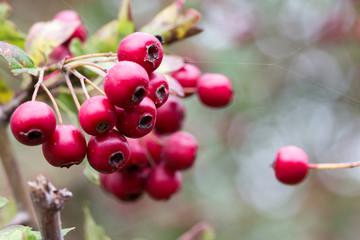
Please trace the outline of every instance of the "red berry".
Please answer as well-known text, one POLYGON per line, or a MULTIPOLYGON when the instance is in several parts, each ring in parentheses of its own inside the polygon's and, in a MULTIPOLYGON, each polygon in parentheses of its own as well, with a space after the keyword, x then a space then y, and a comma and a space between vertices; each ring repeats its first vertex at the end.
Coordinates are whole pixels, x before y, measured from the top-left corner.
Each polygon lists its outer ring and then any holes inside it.
POLYGON ((59 45, 61 46, 57 46, 51 53, 49 57, 51 63, 55 63, 60 61, 66 58, 72 58, 73 56, 68 47, 63 45, 59 45))
POLYGON ((232 99, 232 90, 231 81, 225 76, 221 74, 210 73, 202 75, 198 81, 197 88, 197 92, 201 102, 206 105, 210 107, 215 107, 213 108, 222 107, 228 105, 232 99))
POLYGON ((103 135, 110 131, 115 126, 117 119, 115 108, 106 97, 102 96, 95 96, 88 99, 81 105, 78 116, 79 116, 79 121, 82 128, 85 132, 89 134, 94 136, 103 135))
POLYGON ((163 49, 161 44, 159 40, 155 37, 147 33, 141 32, 136 32, 129 35, 122 40, 119 45, 117 53, 119 61, 125 61, 123 60, 135 62, 142 66, 148 73, 150 73, 157 69, 161 63, 163 56, 163 49))
POLYGON ((158 108, 164 104, 167 100, 169 96, 169 86, 167 80, 162 74, 155 72, 154 72, 149 75, 149 93, 148 97, 152 99, 155 104, 156 108, 158 108))
POLYGON ((287 146, 280 149, 277 153, 276 159, 273 165, 275 172, 276 178, 281 182, 287 184, 295 184, 299 183, 306 177, 308 170, 308 158, 306 154, 302 149, 295 146, 287 146))
POLYGON ((181 100, 177 97, 172 95, 170 95, 168 100, 167 101, 164 105, 157 109, 157 118, 155 126, 156 131, 163 134, 176 132, 182 128, 185 116, 185 107, 181 100))
POLYGON ((119 200, 130 202, 138 200, 142 195, 143 194, 146 180, 141 172, 139 172, 130 175, 122 172, 117 172, 109 175, 108 184, 109 189, 112 194, 116 196, 119 200))
POLYGON ((65 43, 62 44, 68 46, 72 39, 77 38, 81 40, 83 42, 86 40, 87 36, 87 31, 85 27, 82 23, 81 19, 78 14, 74 11, 69 10, 65 10, 60 12, 53 18, 56 20, 58 20, 65 23, 72 24, 79 24, 79 25, 75 30, 74 32, 65 43))
POLYGON ((72 125, 58 125, 50 139, 42 145, 42 149, 44 156, 48 162, 52 165, 56 167, 69 167, 75 164, 80 164, 86 155, 87 148, 86 144, 86 140, 82 132, 76 127, 72 125))
POLYGON ((125 166, 129 158, 130 152, 129 145, 125 137, 115 130, 113 129, 105 135, 101 136, 92 136, 89 141, 88 146, 88 150, 87 155, 89 164, 98 172, 107 174, 112 173, 119 170, 125 166))
POLYGON ((148 161, 146 151, 142 143, 139 139, 133 139, 129 138, 128 141, 130 149, 130 156, 129 160, 121 171, 127 172, 128 173, 132 173, 137 171, 148 166, 148 161))
POLYGON ((163 141, 162 137, 154 132, 151 133, 143 137, 142 140, 144 141, 146 149, 148 153, 154 162, 158 164, 161 160, 161 156, 163 145, 163 141))
POLYGON ((45 103, 38 101, 29 101, 20 105, 14 112, 10 120, 10 125, 12 132, 14 136, 20 143, 31 146, 41 144, 48 140, 54 132, 56 127, 56 118, 54 112, 50 106, 45 103))
POLYGON ((167 168, 174 170, 184 170, 190 168, 193 164, 195 160, 197 152, 198 146, 195 138, 191 134, 184 132, 178 132, 169 136, 165 143, 163 147, 162 158, 167 168))
POLYGON ((156 109, 155 105, 149 97, 145 97, 141 103, 137 106, 131 109, 126 109, 116 108, 117 115, 118 119, 116 126, 120 133, 121 133, 127 137, 132 138, 139 138, 144 136, 150 132, 153 128, 155 124, 156 118, 156 109))
POLYGON ((100 173, 99 175, 100 185, 102 188, 108 192, 110 192, 109 183, 109 181, 111 174, 102 174, 100 173))
MULTIPOLYGON (((191 64, 185 63, 183 67, 180 69, 172 73, 171 76, 178 81, 183 88, 195 88, 197 85, 198 80, 201 76, 201 72, 195 65, 191 64)), ((193 95, 193 93, 186 93, 185 96, 186 97, 193 95)))
POLYGON ((167 200, 175 193, 180 189, 182 182, 182 177, 181 172, 177 171, 171 171, 165 168, 164 165, 160 164, 155 167, 150 174, 147 181, 146 188, 147 193, 153 198, 159 200, 167 200))
POLYGON ((104 79, 104 90, 110 102, 118 107, 125 108, 131 108, 139 104, 148 93, 149 78, 147 72, 139 65, 133 62, 126 61, 122 61, 115 64, 107 73, 104 79))

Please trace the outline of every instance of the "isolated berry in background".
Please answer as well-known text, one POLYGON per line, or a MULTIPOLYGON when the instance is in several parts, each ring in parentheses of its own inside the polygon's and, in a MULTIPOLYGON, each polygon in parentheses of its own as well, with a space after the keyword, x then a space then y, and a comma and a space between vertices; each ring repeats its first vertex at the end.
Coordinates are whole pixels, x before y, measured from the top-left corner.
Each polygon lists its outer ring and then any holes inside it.
POLYGON ((128 173, 132 173, 137 171, 143 168, 148 166, 148 162, 147 157, 146 150, 143 145, 140 141, 139 139, 133 139, 129 138, 127 140, 129 144, 130 150, 130 156, 128 161, 125 166, 120 170, 128 173))
POLYGON ((31 146, 41 144, 48 140, 54 132, 56 127, 56 119, 55 114, 51 107, 45 103, 38 101, 29 101, 24 103, 17 107, 12 116, 10 120, 10 124, 11 130, 14 136, 20 143, 31 146))
POLYGON ((152 132, 142 138, 141 137, 141 141, 144 141, 144 144, 147 151, 150 156, 154 162, 158 164, 161 160, 161 156, 163 145, 163 139, 160 135, 155 133, 156 132, 152 132))
POLYGON ((202 103, 210 107, 214 107, 215 108, 219 107, 223 107, 227 105, 231 102, 232 98, 232 90, 231 81, 225 76, 221 74, 208 73, 203 75, 202 75, 198 81, 197 86, 197 93, 199 98, 202 103))
POLYGON ((280 149, 277 153, 276 159, 273 165, 275 172, 276 178, 281 182, 287 184, 296 184, 301 182, 306 176, 308 172, 308 158, 305 152, 301 148, 294 146, 287 146, 280 149))
POLYGON ((110 192, 109 183, 108 185, 109 181, 109 176, 110 178, 111 174, 102 174, 100 173, 99 175, 100 185, 105 191, 110 192))
POLYGON ((89 134, 94 136, 103 135, 110 131, 115 126, 117 119, 115 108, 106 97, 102 96, 95 96, 86 100, 81 106, 78 115, 79 121, 82 128, 85 132, 89 134))
POLYGON ((118 59, 120 61, 125 61, 123 60, 135 62, 142 66, 148 73, 150 73, 157 69, 161 63, 163 58, 163 49, 161 44, 159 40, 155 37, 150 34, 142 32, 136 32, 129 35, 122 40, 119 45, 117 53, 118 59))
POLYGON ((116 108, 117 116, 118 120, 116 126, 120 133, 130 138, 138 138, 142 137, 151 132, 154 127, 156 120, 156 109, 155 105, 151 99, 146 96, 141 103, 135 107, 130 109, 126 109, 116 108))
POLYGON ((89 164, 96 170, 101 173, 109 174, 119 170, 126 165, 129 158, 130 152, 129 145, 126 139, 117 131, 113 129, 103 136, 92 136, 88 143, 88 150, 87 155, 89 164))
POLYGON ((167 100, 169 96, 169 86, 167 80, 162 74, 155 72, 154 72, 149 75, 149 93, 148 97, 152 99, 155 104, 156 108, 158 108, 164 104, 167 100))
POLYGON ((195 138, 191 134, 184 132, 176 132, 178 133, 171 134, 165 142, 163 147, 162 158, 167 168, 173 170, 184 170, 190 168, 193 164, 195 160, 197 152, 198 146, 195 138))
POLYGON ((139 104, 144 98, 148 94, 149 78, 147 72, 140 65, 133 62, 126 61, 122 61, 115 64, 107 73, 104 79, 104 90, 110 102, 114 105, 121 108, 131 108, 139 104))
POLYGON ((182 177, 181 172, 177 171, 171 171, 165 168, 164 164, 159 164, 153 169, 149 176, 147 180, 146 187, 146 192, 153 198, 159 200, 167 200, 180 189, 182 182, 182 177))
POLYGON ((80 164, 86 155, 87 148, 86 144, 86 140, 82 132, 76 127, 72 125, 58 125, 49 140, 42 145, 43 154, 46 160, 52 165, 56 167, 69 167, 75 164, 80 164))
MULTIPOLYGON (((175 72, 171 73, 171 75, 174 79, 178 81, 183 88, 194 88, 197 86, 197 82, 201 75, 201 71, 194 65, 193 64, 185 63, 183 67, 175 72)), ((187 97, 193 95, 193 93, 185 93, 185 97, 187 97)))
POLYGON ((83 42, 86 40, 87 36, 87 31, 81 20, 81 19, 78 14, 74 11, 70 10, 66 10, 59 12, 54 18, 54 19, 65 23, 72 24, 78 24, 78 26, 75 30, 74 32, 69 38, 63 45, 64 45, 68 46, 72 39, 77 38, 81 40, 83 42))
POLYGON ((57 46, 51 53, 49 57, 50 61, 50 63, 55 63, 60 61, 66 58, 70 58, 73 57, 73 56, 68 47, 63 45, 59 45, 61 46, 57 46))
POLYGON ((177 96, 170 95, 167 101, 164 105, 157 109, 157 118, 155 126, 155 130, 159 133, 163 134, 176 132, 182 128, 185 116, 185 107, 180 98, 176 97, 177 96))

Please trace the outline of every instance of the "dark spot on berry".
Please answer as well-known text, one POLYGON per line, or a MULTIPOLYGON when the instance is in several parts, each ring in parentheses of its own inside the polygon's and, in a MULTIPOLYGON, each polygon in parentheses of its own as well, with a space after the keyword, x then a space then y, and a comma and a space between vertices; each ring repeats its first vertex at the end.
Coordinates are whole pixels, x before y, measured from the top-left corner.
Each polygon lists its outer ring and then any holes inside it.
POLYGON ((159 57, 159 48, 156 43, 157 42, 155 42, 151 44, 146 47, 147 49, 147 55, 144 60, 147 61, 151 61, 149 62, 154 63, 159 57))
POLYGON ((135 102, 139 102, 143 100, 146 95, 146 89, 143 87, 137 87, 136 90, 135 90, 131 100, 135 103, 135 102))
POLYGON ((149 114, 147 114, 142 117, 138 123, 138 126, 139 128, 144 130, 150 128, 152 126, 152 122, 153 116, 149 114))
POLYGON ((27 138, 30 142, 36 142, 42 139, 43 139, 43 135, 41 131, 37 130, 31 130, 29 133, 28 131, 27 138))
POLYGON ((109 122, 100 122, 96 127, 96 131, 101 133, 104 132, 109 129, 110 125, 109 122))
POLYGON ((124 156, 122 152, 117 152, 113 154, 112 154, 110 158, 109 159, 109 165, 113 167, 118 168, 120 164, 124 161, 124 156))
POLYGON ((158 89, 157 87, 156 94, 156 96, 160 101, 161 102, 165 99, 168 93, 166 88, 165 85, 161 85, 158 89))

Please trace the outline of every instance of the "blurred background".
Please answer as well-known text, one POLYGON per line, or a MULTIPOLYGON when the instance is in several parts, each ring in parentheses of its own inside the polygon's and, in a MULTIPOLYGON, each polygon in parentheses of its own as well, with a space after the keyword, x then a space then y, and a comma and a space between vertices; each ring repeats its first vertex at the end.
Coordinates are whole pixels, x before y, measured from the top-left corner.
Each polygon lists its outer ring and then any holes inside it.
MULTIPOLYGON (((312 240, 359 239, 360 205, 360 169, 311 171, 307 179, 298 186, 284 186, 276 180, 271 165, 278 149, 286 145, 297 145, 307 152, 311 162, 351 162, 360 160, 360 4, 355 0, 272 0, 187 0, 185 8, 195 8, 203 14, 200 26, 205 30, 201 34, 171 46, 168 51, 187 57, 204 72, 216 72, 224 74, 232 79, 235 92, 234 102, 224 109, 216 110, 204 107, 195 96, 184 101, 187 107, 187 117, 185 129, 195 135, 200 145, 200 150, 194 167, 183 174, 183 189, 168 202, 156 202, 146 196, 134 204, 124 204, 107 195, 98 187, 88 182, 83 175, 83 166, 61 169, 51 167, 42 156, 41 147, 27 147, 19 144, 12 138, 13 146, 20 161, 26 180, 32 180, 41 173, 48 177, 56 187, 67 187, 74 195, 62 211, 63 227, 76 227, 75 231, 68 235, 67 239, 83 239, 83 222, 82 205, 87 202, 95 219, 112 239, 132 239, 136 237, 152 240, 174 240, 199 221, 209 221, 215 228, 219 240, 241 239, 246 240, 274 239, 279 240, 312 240)), ((34 22, 49 20, 59 11, 69 9, 78 11, 91 34, 104 24, 116 18, 120 0, 8 0, 14 11, 10 17, 25 34, 34 22)), ((133 0, 133 13, 137 26, 142 26, 172 1, 157 0, 147 1, 133 0)), ((3 170, 0 170, 0 195, 10 196, 10 192, 3 170)))

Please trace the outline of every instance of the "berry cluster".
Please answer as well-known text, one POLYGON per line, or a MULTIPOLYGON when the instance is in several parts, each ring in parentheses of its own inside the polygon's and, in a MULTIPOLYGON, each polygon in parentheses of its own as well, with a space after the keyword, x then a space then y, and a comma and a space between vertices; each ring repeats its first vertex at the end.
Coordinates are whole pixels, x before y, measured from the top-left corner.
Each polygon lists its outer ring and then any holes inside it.
MULTIPOLYGON (((36 96, 35 91, 32 100, 24 103, 15 110, 11 118, 11 129, 16 139, 23 144, 31 146, 41 144, 44 157, 52 165, 58 167, 69 167, 75 164, 80 164, 86 156, 91 167, 100 173, 101 186, 107 191, 124 201, 133 201, 139 198, 145 191, 153 198, 159 200, 169 199, 172 195, 178 191, 182 183, 181 171, 189 169, 194 163, 198 148, 197 142, 191 134, 181 131, 186 113, 185 106, 177 95, 170 95, 171 89, 165 76, 155 71, 161 63, 163 58, 163 48, 160 37, 156 37, 142 32, 136 32, 127 36, 120 42, 117 53, 117 62, 106 72, 103 85, 104 96, 100 95, 90 97, 85 90, 86 101, 79 105, 78 117, 80 125, 83 131, 91 136, 87 144, 84 134, 80 129, 72 125, 63 124, 60 115, 57 110, 60 125, 56 125, 56 119, 54 111, 47 104, 35 100, 36 96)), ((181 85, 187 98, 196 92, 201 102, 210 107, 222 107, 228 105, 232 99, 232 89, 230 79, 220 74, 201 74, 200 70, 192 64, 187 63, 180 69, 170 75, 181 85)), ((78 38, 83 41, 86 37, 86 31, 81 23, 73 34, 62 46, 67 48, 71 39, 78 38)), ((65 22, 72 18, 79 19, 70 10, 58 14, 55 19, 65 22)), ((64 55, 60 55, 53 59, 60 60, 64 55)), ((67 74, 65 78, 70 81, 67 74)), ((76 70, 74 75, 79 74, 76 70)))

